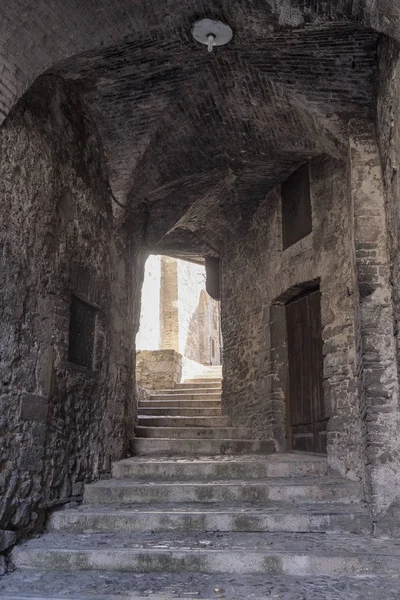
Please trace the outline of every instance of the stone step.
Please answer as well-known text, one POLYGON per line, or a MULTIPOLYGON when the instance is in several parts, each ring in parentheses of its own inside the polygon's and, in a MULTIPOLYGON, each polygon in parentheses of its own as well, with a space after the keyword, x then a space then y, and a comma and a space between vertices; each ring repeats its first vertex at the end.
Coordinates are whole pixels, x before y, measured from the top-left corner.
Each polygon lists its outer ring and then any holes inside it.
MULTIPOLYGON (((221 383, 215 383, 197 382, 195 383, 182 383, 176 384, 172 391, 176 392, 177 391, 194 391, 198 392, 203 390, 207 392, 210 391, 221 392, 222 387, 221 383)), ((169 390, 161 390, 165 392, 169 392, 169 390)))
POLYGON ((146 455, 167 454, 186 456, 184 455, 247 454, 263 454, 272 453, 276 450, 274 442, 269 440, 223 439, 168 439, 158 438, 148 439, 134 438, 131 442, 132 452, 137 455, 146 455))
POLYGON ((159 480, 198 481, 207 481, 243 479, 248 480, 274 478, 297 478, 306 477, 313 478, 328 475, 328 466, 326 458, 319 455, 295 453, 277 453, 272 455, 240 456, 183 457, 179 456, 136 457, 125 459, 112 464, 112 476, 117 479, 132 478, 136 480, 155 481, 159 480))
POLYGON ((195 393, 189 394, 185 393, 173 394, 165 394, 151 394, 149 400, 154 401, 163 401, 167 402, 172 400, 191 401, 221 401, 221 393, 195 393))
POLYGON ((258 574, 252 575, 184 573, 143 573, 99 571, 60 572, 25 569, 16 571, 10 576, 0 578, 0 599, 5 600, 178 600, 188 599, 203 600, 221 598, 228 600, 350 600, 397 600, 400 596, 400 576, 375 576, 369 575, 356 577, 322 576, 313 575, 308 577, 258 574))
POLYGON ((203 427, 207 428, 214 427, 229 427, 229 421, 228 417, 191 417, 179 416, 165 417, 161 416, 157 417, 138 415, 138 426, 159 427, 203 427))
POLYGON ((298 478, 286 479, 272 478, 267 480, 217 481, 208 482, 194 481, 134 481, 130 479, 114 479, 101 481, 85 486, 84 502, 91 504, 111 504, 115 503, 128 504, 143 502, 191 503, 196 502, 204 503, 225 502, 252 503, 260 504, 272 502, 323 503, 337 502, 346 503, 358 502, 360 498, 360 487, 358 483, 344 481, 336 477, 327 476, 316 479, 312 478, 298 478))
POLYGON ((218 377, 204 377, 200 378, 197 378, 187 379, 182 383, 187 384, 197 384, 195 383, 202 384, 213 384, 222 385, 222 378, 218 377))
POLYGON ((200 416, 221 416, 221 408, 197 408, 169 407, 164 405, 163 407, 140 408, 139 416, 145 415, 156 416, 189 416, 193 417, 200 416))
POLYGON ((353 577, 324 576, 254 575, 216 574, 192 573, 127 573, 104 571, 55 572, 26 569, 16 571, 10 576, 0 578, 0 597, 4 600, 150 600, 187 600, 191 598, 197 600, 209 600, 219 598, 227 600, 273 600, 397 600, 400 595, 400 577, 395 575, 375 576, 370 575, 353 577))
POLYGON ((243 439, 251 437, 251 430, 244 428, 222 427, 159 427, 161 426, 147 427, 139 426, 135 428, 135 435, 139 438, 163 438, 186 439, 243 439))
POLYGON ((159 534, 83 534, 49 533, 38 539, 32 539, 15 549, 11 555, 16 568, 67 571, 107 570, 122 572, 183 572, 281 575, 301 576, 322 575, 397 575, 400 571, 400 546, 387 539, 378 539, 363 535, 306 533, 197 533, 164 532, 159 534))
POLYGON ((170 504, 132 505, 128 507, 84 506, 57 511, 51 515, 48 524, 49 531, 85 533, 119 533, 175 531, 218 532, 287 532, 362 533, 367 534, 371 532, 370 518, 367 510, 356 504, 302 505, 298 506, 276 502, 265 506, 213 504, 175 504, 172 508, 170 504))
POLYGON ((189 399, 183 400, 177 397, 172 397, 167 399, 159 400, 152 399, 144 401, 140 401, 138 404, 138 409, 140 413, 142 408, 158 408, 163 407, 174 408, 202 408, 206 409, 211 408, 217 408, 221 409, 221 400, 209 399, 204 398, 202 399, 189 399))
POLYGON ((199 386, 197 387, 194 385, 189 387, 184 384, 176 384, 182 386, 171 389, 165 389, 154 391, 148 392, 154 395, 155 394, 173 395, 184 394, 217 394, 221 395, 221 386, 217 387, 203 387, 199 386))
POLYGON ((206 600, 221 598, 228 600, 306 600, 397 600, 400 596, 400 577, 395 575, 346 577, 313 575, 308 577, 274 575, 240 575, 219 573, 218 575, 199 573, 127 573, 104 571, 55 572, 26 569, 16 571, 10 576, 0 578, 0 599, 5 600, 150 600, 181 600, 185 599, 206 600))

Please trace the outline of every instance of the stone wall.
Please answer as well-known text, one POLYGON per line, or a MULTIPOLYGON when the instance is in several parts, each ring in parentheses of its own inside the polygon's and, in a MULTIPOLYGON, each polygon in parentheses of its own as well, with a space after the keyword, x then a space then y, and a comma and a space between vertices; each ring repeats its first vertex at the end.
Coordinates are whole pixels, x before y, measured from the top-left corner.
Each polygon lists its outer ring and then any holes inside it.
POLYGON ((134 231, 121 228, 114 234, 116 224, 113 220, 101 145, 95 125, 75 91, 58 77, 46 76, 39 79, 10 114, 0 130, 0 286, 2 291, 0 303, 0 433, 2 450, 0 460, 0 529, 22 532, 41 528, 46 509, 81 496, 84 483, 109 472, 111 460, 126 456, 135 408, 132 402, 134 386, 134 338, 137 327, 143 261, 135 246, 134 231), (95 350, 91 369, 72 364, 68 360, 70 311, 72 293, 96 308, 95 350))
POLYGON ((220 364, 219 321, 219 303, 211 298, 205 289, 205 267, 178 259, 178 310, 179 332, 179 351, 183 357, 201 364, 220 364))
POLYGON ((354 250, 351 207, 348 182, 349 170, 347 163, 327 157, 311 159, 310 166, 313 232, 283 252, 282 247, 282 233, 280 187, 270 193, 255 214, 247 231, 238 233, 225 249, 222 258, 222 324, 224 344, 224 375, 223 406, 235 425, 249 425, 257 436, 275 439, 278 448, 285 449, 285 397, 287 378, 285 329, 283 303, 300 292, 306 284, 319 282, 321 292, 324 368, 324 394, 327 413, 330 417, 328 435, 328 452, 330 464, 348 478, 361 477, 363 459, 362 428, 359 403, 357 341, 355 320, 356 308, 354 250))
MULTIPOLYGON (((400 339, 400 208, 400 44, 383 37, 380 47, 380 72, 378 106, 378 132, 385 196, 385 202, 381 209, 386 210, 385 237, 385 245, 379 254, 386 253, 387 270, 380 269, 380 280, 384 274, 389 281, 390 293, 384 296, 380 292, 381 285, 376 285, 376 290, 371 298, 381 297, 379 314, 387 319, 386 327, 380 326, 381 339, 378 348, 379 355, 386 359, 381 366, 387 365, 386 372, 375 370, 374 395, 370 417, 370 424, 372 440, 370 463, 372 483, 372 492, 378 497, 379 505, 386 507, 392 505, 389 514, 396 514, 397 528, 400 508, 400 415, 398 383, 399 379, 400 359, 399 347, 400 339)), ((392 528, 393 522, 388 527, 392 528)))
POLYGON ((170 348, 156 351, 138 351, 136 354, 136 375, 138 384, 146 390, 150 390, 171 389, 175 387, 175 384, 181 382, 182 370, 182 356, 170 348))

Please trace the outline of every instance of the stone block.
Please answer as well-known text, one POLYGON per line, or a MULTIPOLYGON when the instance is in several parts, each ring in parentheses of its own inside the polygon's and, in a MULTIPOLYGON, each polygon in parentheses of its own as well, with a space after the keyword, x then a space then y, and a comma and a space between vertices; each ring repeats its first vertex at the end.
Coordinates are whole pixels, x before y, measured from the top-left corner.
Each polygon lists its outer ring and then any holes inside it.
POLYGON ((46 422, 47 418, 48 408, 48 396, 41 396, 33 394, 23 394, 21 397, 21 419, 27 421, 33 421, 46 422))
POLYGON ((25 471, 39 473, 43 470, 43 466, 44 446, 32 446, 23 449, 21 453, 20 466, 20 470, 25 471))
MULTIPOLYGON (((14 531, 6 530, 0 530, 0 552, 3 552, 12 546, 16 543, 17 539, 16 533, 14 531)), ((0 575, 1 573, 1 568, 0 570, 0 575)))
POLYGON ((137 352, 136 367, 137 382, 139 386, 145 389, 155 389, 172 388, 181 381, 182 373, 182 356, 174 350, 160 350, 158 351, 141 351, 137 352))

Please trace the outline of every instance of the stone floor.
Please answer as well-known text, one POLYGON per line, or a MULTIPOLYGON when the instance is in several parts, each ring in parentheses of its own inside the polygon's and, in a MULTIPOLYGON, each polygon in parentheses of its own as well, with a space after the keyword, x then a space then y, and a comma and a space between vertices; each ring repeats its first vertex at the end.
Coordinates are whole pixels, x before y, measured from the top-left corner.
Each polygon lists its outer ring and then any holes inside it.
POLYGON ((211 600, 221 599, 232 600, 400 600, 400 576, 371 578, 367 577, 338 578, 332 577, 286 577, 215 575, 185 574, 144 574, 101 572, 60 573, 35 571, 29 572, 25 571, 0 579, 0 598, 4 600, 16 598, 30 600, 29 590, 34 587, 36 599, 40 593, 42 599, 56 600, 137 600, 144 598, 154 600, 176 600, 180 599, 211 600))

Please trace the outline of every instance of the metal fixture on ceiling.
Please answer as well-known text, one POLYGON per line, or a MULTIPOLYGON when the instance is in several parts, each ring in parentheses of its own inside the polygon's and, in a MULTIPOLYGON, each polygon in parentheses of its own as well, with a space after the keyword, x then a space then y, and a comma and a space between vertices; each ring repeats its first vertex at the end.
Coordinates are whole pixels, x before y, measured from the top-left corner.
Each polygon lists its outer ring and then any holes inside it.
POLYGON ((207 46, 209 52, 213 51, 214 46, 221 46, 227 44, 233 38, 233 31, 229 26, 219 21, 208 19, 203 19, 196 22, 193 26, 192 31, 192 35, 195 40, 207 46))

